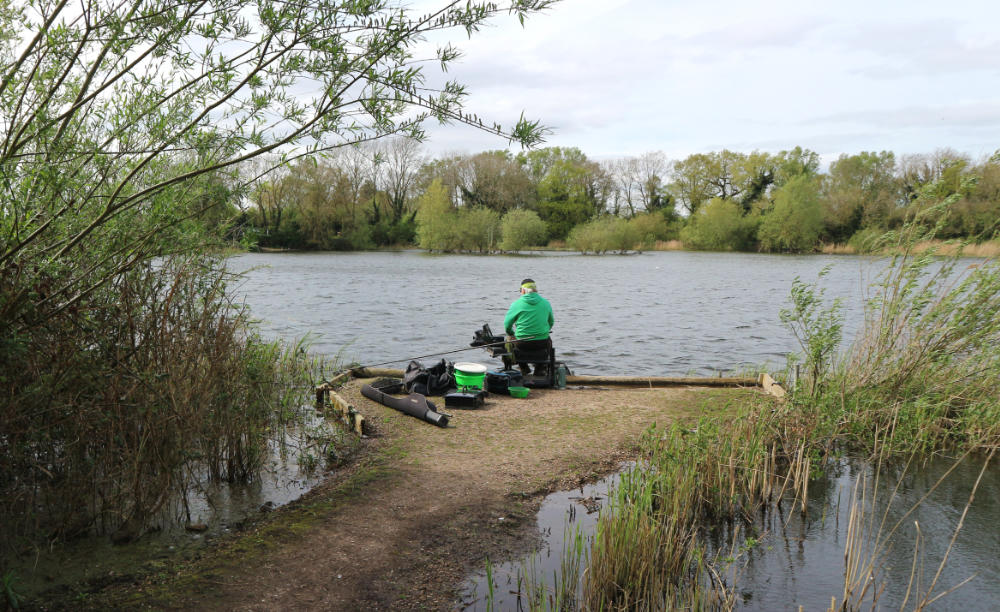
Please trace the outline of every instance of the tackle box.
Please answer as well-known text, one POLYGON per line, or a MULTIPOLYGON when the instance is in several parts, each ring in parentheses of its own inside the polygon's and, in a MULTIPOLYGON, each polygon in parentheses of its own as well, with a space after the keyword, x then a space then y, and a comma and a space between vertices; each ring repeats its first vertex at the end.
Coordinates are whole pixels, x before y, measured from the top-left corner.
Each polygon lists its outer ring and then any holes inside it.
POLYGON ((482 407, 485 401, 486 391, 480 390, 478 391, 456 391, 450 392, 445 395, 445 406, 452 408, 466 408, 473 409, 482 407))
POLYGON ((508 388, 513 387, 522 386, 523 378, 522 374, 517 370, 500 370, 496 371, 488 371, 486 374, 486 390, 492 393, 509 395, 508 388))

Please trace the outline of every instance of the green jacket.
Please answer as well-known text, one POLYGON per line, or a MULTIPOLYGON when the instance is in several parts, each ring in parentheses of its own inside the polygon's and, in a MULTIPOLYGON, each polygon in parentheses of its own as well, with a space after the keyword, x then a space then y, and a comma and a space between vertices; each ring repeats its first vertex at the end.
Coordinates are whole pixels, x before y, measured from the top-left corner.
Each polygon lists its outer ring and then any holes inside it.
POLYGON ((534 291, 523 295, 512 303, 504 319, 505 334, 514 336, 518 339, 545 339, 549 337, 550 330, 554 323, 553 311, 550 303, 534 291))

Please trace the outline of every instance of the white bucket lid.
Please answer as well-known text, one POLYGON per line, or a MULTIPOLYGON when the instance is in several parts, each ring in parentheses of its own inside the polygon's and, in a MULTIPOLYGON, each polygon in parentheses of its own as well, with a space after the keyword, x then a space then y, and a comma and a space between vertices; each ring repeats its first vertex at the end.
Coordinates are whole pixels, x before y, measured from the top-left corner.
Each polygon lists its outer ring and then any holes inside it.
POLYGON ((487 366, 477 363, 465 362, 461 362, 454 364, 454 369, 463 373, 472 374, 481 374, 487 372, 487 366))

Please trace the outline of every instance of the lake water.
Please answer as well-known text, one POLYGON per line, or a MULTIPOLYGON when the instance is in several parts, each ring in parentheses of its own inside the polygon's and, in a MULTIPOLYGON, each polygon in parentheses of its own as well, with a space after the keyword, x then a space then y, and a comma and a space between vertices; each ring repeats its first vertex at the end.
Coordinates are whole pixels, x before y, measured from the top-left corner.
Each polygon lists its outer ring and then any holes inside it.
POLYGON ((917 609, 917 601, 943 596, 926 609, 937 610, 987 611, 1000 609, 1000 530, 1000 471, 992 463, 975 489, 985 458, 970 456, 961 461, 936 456, 925 463, 876 467, 869 462, 842 460, 823 477, 810 482, 808 511, 805 515, 785 504, 783 514, 772 513, 757 522, 758 545, 735 563, 730 577, 736 587, 740 610, 764 611, 802 607, 806 610, 825 610, 834 596, 842 604, 846 548, 852 496, 867 484, 868 491, 859 507, 865 511, 863 546, 875 561, 872 584, 859 609, 917 609), (963 523, 963 512, 968 502, 969 507, 963 523), (877 478, 879 487, 872 493, 877 478))
MULTIPOLYGON (((290 340, 310 334, 314 351, 352 363, 404 367, 411 358, 462 360, 488 360, 481 350, 464 350, 484 322, 501 333, 502 319, 523 278, 532 277, 556 311, 553 341, 558 355, 576 374, 714 375, 761 367, 782 371, 788 354, 799 350, 796 340, 778 319, 795 278, 814 283, 820 270, 830 267, 822 283, 828 298, 844 297, 845 342, 861 327, 863 298, 881 265, 861 257, 665 252, 600 257, 561 253, 498 257, 438 255, 409 251, 392 253, 245 254, 230 259, 230 270, 246 273, 236 288, 268 334, 290 340)), ((871 472, 871 466, 845 463, 838 471, 810 485, 810 511, 804 518, 793 512, 758 525, 760 544, 741 559, 734 580, 742 609, 823 609, 842 594, 845 515, 854 481, 871 472)), ((1000 603, 997 523, 1000 519, 1000 471, 991 468, 937 586, 938 593, 973 575, 973 581, 930 607, 934 609, 957 605, 967 610, 992 610, 1000 603)), ((970 464, 951 476, 904 524, 881 574, 890 584, 875 607, 900 607, 910 573, 915 519, 922 525, 921 584, 926 588, 949 541, 978 471, 970 464)), ((595 517, 576 507, 594 491, 562 493, 544 503, 539 528, 551 537, 536 560, 540 567, 558 558, 565 512, 587 530, 595 517)), ((875 505, 875 514, 898 518, 929 490, 945 468, 940 462, 883 480, 882 490, 901 484, 892 504, 883 497, 875 505)), ((498 591, 509 593, 521 561, 497 568, 498 591)), ((468 583, 464 604, 475 610, 483 605, 481 577, 468 583)))
MULTIPOLYGON (((410 358, 466 348, 475 331, 487 322, 495 333, 502 333, 502 320, 524 277, 533 278, 554 309, 556 322, 552 335, 558 358, 577 374, 714 375, 759 366, 782 370, 788 353, 799 350, 796 341, 778 319, 779 309, 786 307, 793 278, 814 282, 821 268, 832 267, 823 281, 828 297, 844 296, 847 335, 861 325, 861 298, 871 278, 871 260, 858 257, 669 252, 596 256, 559 253, 513 256, 430 255, 419 251, 362 253, 243 254, 230 259, 230 270, 248 272, 237 288, 267 333, 288 339, 311 335, 314 350, 349 362, 403 368, 410 358)), ((451 361, 487 359, 481 349, 443 355, 451 361)))
MULTIPOLYGON (((867 485, 868 491, 859 507, 864 510, 862 547, 874 561, 870 588, 856 609, 916 609, 919 602, 942 597, 925 609, 935 610, 991 611, 1000 608, 1000 530, 1000 471, 992 467, 985 472, 959 531, 962 516, 983 466, 983 458, 970 457, 960 461, 938 457, 917 465, 875 467, 869 462, 843 459, 834 463, 825 475, 810 482, 807 512, 803 515, 790 497, 780 507, 758 517, 750 528, 756 544, 746 548, 748 527, 739 523, 733 532, 723 526, 707 540, 709 558, 730 556, 733 550, 745 549, 730 563, 719 563, 720 571, 736 596, 736 609, 751 612, 786 610, 827 610, 833 597, 842 604, 846 553, 853 495, 867 485), (870 492, 878 478, 878 494, 870 492)), ((526 576, 544 589, 551 589, 560 574, 566 542, 577 529, 585 535, 588 552, 600 512, 614 511, 609 502, 620 475, 615 474, 578 490, 553 493, 543 501, 536 523, 545 540, 541 549, 526 558, 493 565, 491 590, 484 570, 475 573, 463 584, 457 608, 467 612, 484 612, 489 609, 502 610, 528 610, 526 576)))

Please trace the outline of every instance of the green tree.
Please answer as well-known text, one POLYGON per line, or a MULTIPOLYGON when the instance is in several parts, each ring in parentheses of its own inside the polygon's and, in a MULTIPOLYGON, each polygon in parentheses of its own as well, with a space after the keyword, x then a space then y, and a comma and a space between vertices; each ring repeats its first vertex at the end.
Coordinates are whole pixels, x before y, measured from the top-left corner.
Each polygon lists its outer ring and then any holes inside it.
POLYGON ((586 155, 579 149, 575 147, 547 147, 519 153, 516 157, 517 162, 522 165, 531 179, 538 185, 549 174, 558 163, 566 164, 583 167, 590 163, 586 155))
POLYGON ((573 227, 590 219, 595 215, 597 207, 592 192, 592 168, 559 158, 553 163, 540 183, 538 189, 539 198, 538 205, 538 213, 549 229, 550 237, 557 240, 564 239, 573 227))
POLYGON ((805 174, 798 174, 774 193, 774 204, 764 215, 757 234, 760 248, 766 251, 784 251, 799 252, 813 250, 818 244, 818 240, 823 228, 823 212, 819 197, 818 180, 805 174))
POLYGON ((515 253, 529 246, 543 245, 547 238, 547 227, 536 212, 523 209, 515 209, 507 212, 501 220, 501 235, 502 239, 500 245, 501 250, 515 253))
POLYGON ((714 198, 689 218, 688 225, 681 231, 681 238, 686 246, 693 249, 721 251, 734 250, 745 250, 749 248, 756 231, 756 220, 751 217, 745 217, 742 212, 742 207, 734 201, 720 198, 714 198))
POLYGON ((963 196, 954 206, 947 225, 943 230, 947 237, 967 237, 978 241, 995 238, 1000 227, 1000 150, 988 158, 970 169, 970 173, 978 178, 967 190, 959 189, 963 196))
POLYGON ((701 207, 713 197, 714 190, 710 181, 711 169, 711 156, 703 154, 694 154, 682 160, 676 161, 670 166, 670 173, 671 181, 669 185, 670 192, 683 209, 689 216, 693 216, 701 207))
POLYGON ((775 185, 779 187, 796 177, 802 175, 814 177, 819 176, 820 158, 816 152, 797 146, 792 149, 779 152, 773 159, 775 185))
MULTIPOLYGON (((225 471, 197 460, 208 447, 230 448, 229 466, 245 466, 260 450, 249 442, 272 424, 267 416, 285 404, 275 377, 281 355, 256 342, 245 318, 234 316, 220 277, 223 263, 199 256, 207 237, 191 222, 220 204, 213 176, 238 200, 251 192, 239 172, 247 161, 272 162, 253 174, 259 178, 299 157, 397 134, 421 138, 426 120, 459 121, 527 145, 540 144, 544 129, 523 118, 509 128, 485 124, 463 111, 464 87, 431 74, 418 43, 433 32, 473 34, 491 17, 509 12, 522 18, 551 4, 551 0, 513 0, 508 4, 455 1, 419 14, 384 1, 326 0, 292 3, 281 0, 219 0, 212 2, 66 0, 0 3, 0 361, 0 419, 5 425, 0 451, 0 547, 16 540, 8 537, 17 504, 30 510, 25 520, 36 527, 94 524, 86 514, 97 499, 116 506, 105 515, 109 522, 143 522, 165 503, 166 493, 186 474, 225 471), (238 420, 254 416, 253 437, 217 438, 208 427, 214 417, 238 420), (95 483, 88 497, 60 496, 59 483, 95 483), (255 379, 257 398, 227 385, 255 379), (202 422, 187 419, 189 406, 203 407, 202 422), (25 500, 51 500, 52 507, 41 508, 25 500), (35 478, 41 465, 54 479, 35 478), (194 381, 219 382, 194 389, 194 381)), ((434 64, 446 68, 459 54, 446 43, 434 64)), ((268 227, 283 228, 273 218, 267 204, 268 227)), ((231 478, 250 478, 242 469, 231 478)), ((308 220, 297 211, 294 223, 308 220)))
POLYGON ((724 150, 707 154, 696 154, 673 164, 671 168, 671 181, 668 190, 691 216, 712 197, 740 202, 745 214, 750 211, 754 203, 766 196, 770 187, 775 181, 775 159, 768 154, 756 151, 749 154, 724 150))
POLYGON ((439 180, 435 180, 418 200, 416 217, 418 245, 424 249, 445 251, 454 250, 459 247, 461 238, 457 212, 452 205, 446 188, 439 180))
POLYGON ((521 164, 507 151, 493 151, 482 153, 463 159, 458 169, 459 187, 462 202, 468 207, 486 207, 502 213, 513 208, 534 208, 537 195, 535 187, 521 164))
MULTIPOLYGON (((212 173, 231 173, 240 163, 282 150, 293 156, 396 134, 422 137, 425 120, 462 121, 526 144, 538 144, 544 132, 538 124, 522 119, 510 129, 484 124, 462 112, 464 87, 452 81, 439 85, 440 95, 424 95, 430 74, 414 59, 415 43, 431 32, 458 29, 472 34, 490 17, 510 10, 521 17, 550 5, 550 0, 514 0, 506 7, 490 3, 449 2, 439 9, 417 15, 381 2, 326 0, 298 4, 266 0, 225 0, 210 4, 141 0, 125 6, 103 0, 84 0, 80 5, 61 0, 44 0, 0 12, 2 72, 0 76, 0 99, 6 136, 0 144, 0 174, 5 178, 0 225, 0 263, 4 276, 16 269, 26 288, 53 274, 58 276, 33 320, 37 322, 76 305, 126 267, 161 253, 164 244, 179 245, 177 208, 165 202, 191 202, 197 194, 190 190, 193 178, 212 173)), ((0 324, 24 320, 17 312, 31 301, 26 290, 17 292, 0 324)), ((454 47, 444 46, 438 58, 445 67, 458 56, 454 47)))
POLYGON ((866 151, 856 155, 842 155, 832 164, 823 186, 821 199, 824 209, 825 225, 824 238, 836 242, 845 242, 857 231, 864 228, 885 229, 890 215, 901 202, 900 186, 895 175, 895 155, 891 152, 883 151, 878 153, 866 151))

